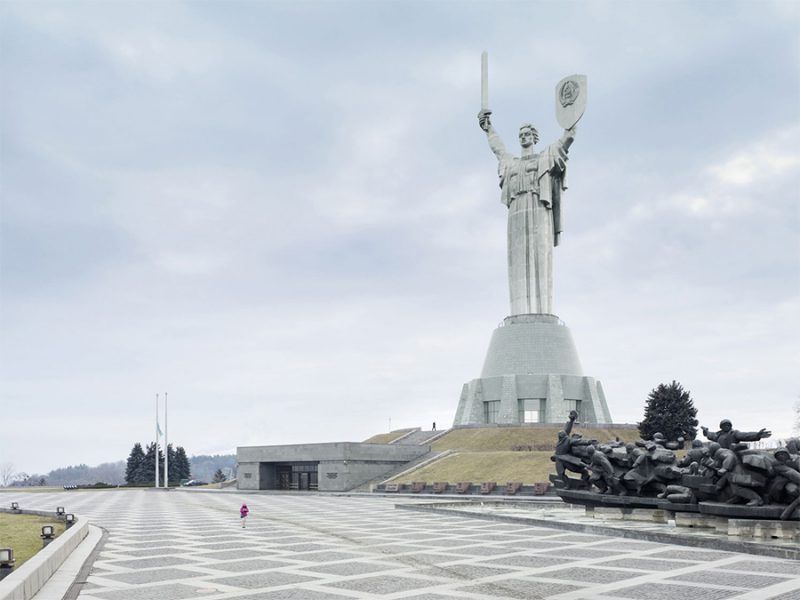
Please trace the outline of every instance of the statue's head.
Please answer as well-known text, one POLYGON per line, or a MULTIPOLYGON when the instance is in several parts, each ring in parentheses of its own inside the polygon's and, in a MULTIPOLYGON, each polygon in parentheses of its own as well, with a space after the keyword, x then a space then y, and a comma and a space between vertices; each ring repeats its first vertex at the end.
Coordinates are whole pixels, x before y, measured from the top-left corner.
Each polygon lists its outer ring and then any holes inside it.
POLYGON ((593 456, 594 455, 596 451, 594 447, 594 446, 589 445, 586 449, 586 452, 589 457, 593 456))
POLYGON ((714 456, 721 448, 720 444, 716 442, 713 442, 708 445, 708 451, 711 456, 714 456))
POLYGON ((561 440, 565 438, 566 438, 567 434, 564 430, 562 430, 558 432, 558 439, 561 440))
POLYGON ((727 419, 723 419, 720 423, 719 425, 721 430, 725 431, 726 432, 730 431, 732 429, 732 425, 731 421, 727 419))
POLYGON ((519 132, 520 147, 527 148, 532 146, 539 142, 539 135, 537 130, 530 124, 526 123, 521 126, 519 132))
POLYGON ((703 443, 702 441, 698 439, 694 439, 692 442, 692 448, 699 448, 703 447, 703 443))
POLYGON ((652 438, 654 442, 662 444, 666 442, 666 438, 664 434, 660 432, 657 432, 653 434, 653 438, 652 438))
POLYGON ((785 448, 778 448, 774 453, 774 457, 781 463, 785 463, 790 460, 791 457, 789 451, 785 448))

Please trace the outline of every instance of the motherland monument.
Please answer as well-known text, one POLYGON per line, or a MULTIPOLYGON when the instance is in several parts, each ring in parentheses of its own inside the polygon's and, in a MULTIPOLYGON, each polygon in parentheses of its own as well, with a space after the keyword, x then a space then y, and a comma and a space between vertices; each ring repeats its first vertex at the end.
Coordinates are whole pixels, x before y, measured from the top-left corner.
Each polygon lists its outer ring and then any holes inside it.
POLYGON ((493 333, 480 377, 464 384, 453 426, 488 424, 563 423, 571 411, 577 411, 583 423, 611 423, 611 418, 601 385, 593 378, 584 375, 570 331, 553 311, 553 250, 558 245, 564 222, 564 196, 568 155, 576 133, 576 126, 586 108, 587 80, 584 75, 572 75, 561 80, 556 87, 556 119, 564 131, 560 139, 537 152, 538 132, 532 124, 524 124, 519 128, 520 154, 516 156, 508 151, 492 125, 488 101, 488 57, 484 51, 481 63, 481 109, 478 115, 479 127, 486 133, 489 146, 497 158, 501 201, 508 209, 508 269, 511 313, 493 333))

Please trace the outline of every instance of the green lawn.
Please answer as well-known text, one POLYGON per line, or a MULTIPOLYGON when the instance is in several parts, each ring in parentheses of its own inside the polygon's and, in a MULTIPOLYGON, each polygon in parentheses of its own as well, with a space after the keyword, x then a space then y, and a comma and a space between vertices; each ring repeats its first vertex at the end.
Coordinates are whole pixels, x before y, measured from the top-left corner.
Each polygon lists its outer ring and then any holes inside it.
POLYGON ((411 483, 415 481, 424 481, 430 483, 442 481, 454 484, 460 482, 472 482, 477 484, 488 481, 492 481, 502 485, 508 482, 521 481, 526 484, 541 482, 547 482, 549 473, 554 472, 553 464, 550 458, 552 452, 508 452, 461 452, 452 454, 405 475, 389 480, 394 483, 411 483))
POLYGON ((413 431, 413 428, 406 429, 394 430, 390 432, 386 433, 377 434, 364 441, 364 443, 383 444, 387 444, 399 438, 412 431, 413 431))
MULTIPOLYGON (((561 425, 546 426, 483 427, 454 429, 431 443, 431 449, 435 452, 454 451, 454 453, 389 481, 396 483, 429 482, 444 481, 454 484, 460 482, 480 483, 490 481, 502 484, 521 481, 526 484, 550 481, 548 475, 555 472, 554 463, 550 460, 561 425), (514 447, 533 447, 533 451, 514 449, 514 447)), ((583 434, 585 439, 595 439, 601 442, 613 440, 617 437, 627 443, 640 439, 636 428, 614 428, 608 427, 584 429, 577 425, 575 431, 583 434)), ((402 435, 403 431, 374 435, 369 442, 385 443, 402 435)))
POLYGON ((5 513, 0 513, 0 547, 11 547, 14 551, 17 568, 35 554, 42 549, 41 527, 45 525, 53 525, 56 537, 65 531, 64 523, 54 518, 31 515, 20 515, 5 513))
MULTIPOLYGON (((551 427, 542 427, 520 426, 454 429, 431 444, 433 450, 439 452, 449 449, 464 451, 511 451, 514 446, 535 445, 537 450, 554 448, 561 426, 555 425, 551 427)), ((588 439, 595 439, 601 442, 613 440, 618 436, 621 440, 633 442, 639 439, 638 429, 608 428, 602 428, 582 429, 578 424, 573 431, 579 433, 588 439)))

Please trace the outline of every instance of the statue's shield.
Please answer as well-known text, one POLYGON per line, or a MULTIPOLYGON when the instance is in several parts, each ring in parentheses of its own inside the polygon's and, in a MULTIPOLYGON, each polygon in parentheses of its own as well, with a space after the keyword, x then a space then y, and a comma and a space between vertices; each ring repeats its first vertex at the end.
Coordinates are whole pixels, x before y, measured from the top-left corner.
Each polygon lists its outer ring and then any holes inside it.
POLYGON ((587 95, 587 79, 585 75, 576 74, 564 78, 557 85, 555 89, 556 109, 556 116, 559 124, 563 129, 568 129, 575 125, 580 119, 585 111, 587 95))

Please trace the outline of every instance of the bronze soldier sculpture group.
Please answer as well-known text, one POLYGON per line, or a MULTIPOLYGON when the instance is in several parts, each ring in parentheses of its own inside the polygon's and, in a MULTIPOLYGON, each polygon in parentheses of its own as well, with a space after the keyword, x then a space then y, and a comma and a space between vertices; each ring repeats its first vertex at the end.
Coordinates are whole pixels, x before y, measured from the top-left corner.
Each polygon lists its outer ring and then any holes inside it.
POLYGON ((685 439, 669 440, 661 433, 653 434, 652 439, 626 443, 618 439, 603 443, 585 438, 572 430, 578 415, 573 410, 558 438, 553 459, 557 472, 551 479, 563 499, 588 504, 621 505, 634 506, 643 499, 653 499, 668 504, 670 510, 696 510, 697 503, 722 503, 730 505, 743 505, 744 513, 757 513, 756 507, 775 507, 781 519, 797 520, 800 504, 800 439, 789 440, 784 447, 773 450, 750 449, 746 443, 770 437, 771 431, 745 432, 733 429, 732 423, 726 419, 720 422, 720 431, 712 432, 702 426, 703 433, 708 441, 693 440, 680 461, 674 451, 686 449, 685 439), (579 478, 569 477, 568 472, 578 474, 579 478))

